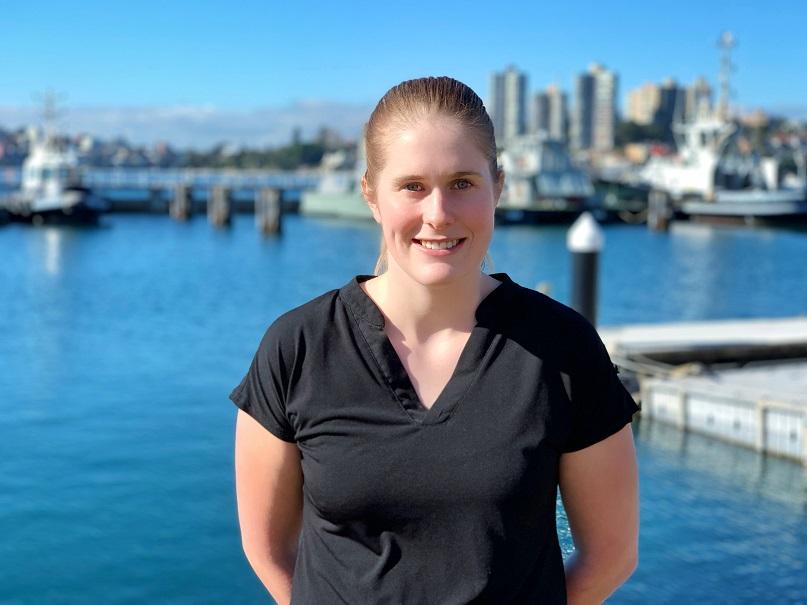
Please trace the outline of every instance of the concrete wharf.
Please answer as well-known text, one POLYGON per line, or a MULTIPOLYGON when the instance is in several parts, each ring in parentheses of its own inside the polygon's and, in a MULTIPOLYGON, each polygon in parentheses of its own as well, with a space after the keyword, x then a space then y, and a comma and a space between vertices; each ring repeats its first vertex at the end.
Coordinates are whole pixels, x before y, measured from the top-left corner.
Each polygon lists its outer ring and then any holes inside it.
POLYGON ((807 315, 790 318, 706 321, 665 324, 619 326, 599 329, 600 334, 614 362, 628 373, 626 383, 638 392, 643 415, 680 428, 705 434, 767 453, 797 459, 807 466, 807 315))

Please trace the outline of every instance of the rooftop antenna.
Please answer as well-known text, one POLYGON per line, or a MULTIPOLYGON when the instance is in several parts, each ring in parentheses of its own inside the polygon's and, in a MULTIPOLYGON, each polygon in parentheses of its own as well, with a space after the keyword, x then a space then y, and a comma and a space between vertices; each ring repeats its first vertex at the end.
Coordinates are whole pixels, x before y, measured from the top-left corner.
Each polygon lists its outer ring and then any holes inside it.
POLYGON ((730 75, 734 67, 731 60, 731 54, 732 48, 736 46, 737 42, 733 34, 729 31, 724 31, 717 42, 721 50, 721 62, 719 79, 720 85, 720 97, 718 107, 718 117, 722 120, 727 120, 729 116, 730 75))

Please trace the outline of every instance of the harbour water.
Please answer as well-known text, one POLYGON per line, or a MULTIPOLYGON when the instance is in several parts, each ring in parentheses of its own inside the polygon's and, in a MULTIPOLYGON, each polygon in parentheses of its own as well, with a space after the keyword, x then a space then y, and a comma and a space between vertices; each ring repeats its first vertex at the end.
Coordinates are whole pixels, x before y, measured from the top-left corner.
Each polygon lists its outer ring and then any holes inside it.
MULTIPOLYGON (((10 225, 0 228, 0 434, 4 448, 0 470, 0 604, 164 603, 177 604, 263 603, 269 601, 240 551, 232 472, 232 444, 235 409, 226 396, 243 375, 265 327, 283 311, 372 268, 378 244, 375 225, 286 217, 281 238, 260 238, 250 216, 238 215, 230 230, 213 230, 202 217, 181 224, 160 216, 113 215, 97 228, 38 228, 10 225)), ((807 603, 807 481, 802 466, 643 421, 634 427, 639 455, 642 501, 640 567, 610 602, 621 604, 712 602, 741 603, 807 603)), ((600 324, 613 324, 719 318, 788 316, 807 313, 807 232, 677 226, 666 235, 631 226, 608 226, 600 276, 600 324)), ((568 302, 570 265, 563 227, 508 227, 498 229, 492 246, 493 268, 528 286, 549 281, 553 297, 568 302)), ((567 529, 560 529, 565 551, 572 548, 567 529)))

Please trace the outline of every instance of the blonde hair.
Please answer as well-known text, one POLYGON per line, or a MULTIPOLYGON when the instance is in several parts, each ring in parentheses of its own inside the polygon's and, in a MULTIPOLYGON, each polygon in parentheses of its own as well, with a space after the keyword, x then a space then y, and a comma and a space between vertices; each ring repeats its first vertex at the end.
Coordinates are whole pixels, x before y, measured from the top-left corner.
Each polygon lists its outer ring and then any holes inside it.
MULTIPOLYGON (((481 98, 468 86, 452 78, 443 76, 421 78, 404 81, 388 90, 374 108, 364 132, 364 140, 367 168, 364 176, 368 189, 372 190, 378 174, 383 166, 383 142, 386 135, 394 130, 409 127, 425 116, 441 115, 453 118, 470 129, 474 140, 488 161, 492 178, 496 181, 499 174, 497 160, 494 127, 481 98)), ((373 271, 377 276, 387 269, 387 249, 382 235, 379 256, 373 271)), ((493 263, 487 253, 482 266, 493 263)))

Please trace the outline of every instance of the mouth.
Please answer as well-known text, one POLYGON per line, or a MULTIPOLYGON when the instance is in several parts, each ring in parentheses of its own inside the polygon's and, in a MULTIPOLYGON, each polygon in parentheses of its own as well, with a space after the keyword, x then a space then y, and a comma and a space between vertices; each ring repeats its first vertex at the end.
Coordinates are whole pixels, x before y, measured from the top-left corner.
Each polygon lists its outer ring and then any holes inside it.
POLYGON ((445 239, 437 240, 417 239, 413 239, 414 242, 425 249, 434 250, 447 250, 452 249, 464 242, 466 238, 459 238, 455 239, 445 239))

